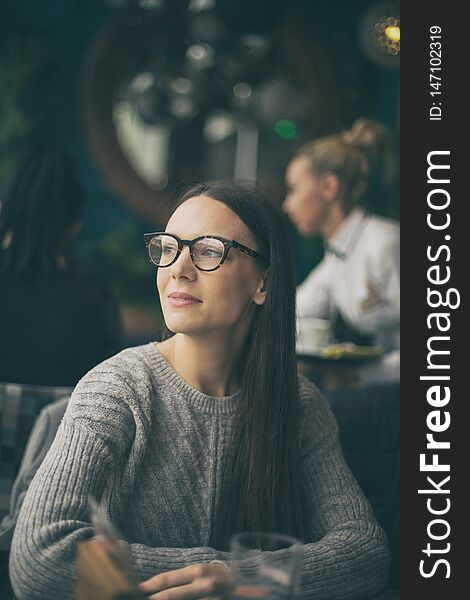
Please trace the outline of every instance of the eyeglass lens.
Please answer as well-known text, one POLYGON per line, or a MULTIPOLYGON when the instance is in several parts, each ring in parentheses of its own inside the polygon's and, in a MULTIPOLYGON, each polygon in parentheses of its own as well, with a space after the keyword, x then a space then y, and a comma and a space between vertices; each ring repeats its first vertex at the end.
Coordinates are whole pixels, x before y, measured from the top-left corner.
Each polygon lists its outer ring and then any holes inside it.
MULTIPOLYGON (((202 270, 209 270, 218 266, 223 258, 224 252, 224 245, 220 240, 213 238, 205 238, 197 241, 193 244, 192 253, 194 264, 202 270)), ((158 266, 163 267, 170 265, 175 259, 178 252, 178 243, 176 239, 169 235, 159 235, 152 238, 149 245, 149 252, 151 260, 158 266)))

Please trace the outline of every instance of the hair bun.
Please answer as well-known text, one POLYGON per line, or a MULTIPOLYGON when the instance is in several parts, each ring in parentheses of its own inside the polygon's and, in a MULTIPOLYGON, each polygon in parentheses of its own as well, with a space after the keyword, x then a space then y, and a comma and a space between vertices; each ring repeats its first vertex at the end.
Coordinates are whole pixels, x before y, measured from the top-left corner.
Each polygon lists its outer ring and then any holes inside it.
POLYGON ((379 152, 387 146, 389 141, 388 134, 385 127, 371 120, 361 118, 356 120, 350 129, 342 133, 341 137, 344 143, 354 146, 362 150, 368 154, 379 152))

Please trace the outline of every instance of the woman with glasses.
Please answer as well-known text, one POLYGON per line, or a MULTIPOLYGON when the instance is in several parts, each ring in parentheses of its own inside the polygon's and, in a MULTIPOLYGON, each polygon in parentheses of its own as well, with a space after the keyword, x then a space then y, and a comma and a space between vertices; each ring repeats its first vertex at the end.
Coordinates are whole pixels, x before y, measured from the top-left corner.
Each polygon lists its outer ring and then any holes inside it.
POLYGON ((296 374, 295 343, 295 285, 288 237, 282 217, 272 206, 247 186, 221 183, 195 186, 184 195, 163 231, 144 236, 149 258, 157 266, 156 281, 168 333, 164 341, 125 350, 94 369, 77 385, 53 445, 28 491, 13 541, 11 575, 17 598, 70 598, 73 594, 75 543, 94 536, 89 515, 89 497, 97 498, 101 509, 122 534, 123 544, 130 554, 144 591, 151 599, 229 598, 234 578, 229 567, 229 538, 237 532, 262 530, 291 534, 305 541, 299 598, 362 598, 380 590, 386 583, 389 559, 387 543, 369 505, 345 463, 339 447, 337 425, 323 398, 312 384, 296 374))

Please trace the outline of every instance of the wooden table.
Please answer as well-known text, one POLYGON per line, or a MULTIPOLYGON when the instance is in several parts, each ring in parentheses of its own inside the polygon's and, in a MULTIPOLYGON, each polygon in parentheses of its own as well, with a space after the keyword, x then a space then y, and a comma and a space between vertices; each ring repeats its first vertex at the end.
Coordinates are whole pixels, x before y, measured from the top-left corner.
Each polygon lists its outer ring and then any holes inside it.
POLYGON ((305 376, 313 382, 321 389, 331 389, 360 387, 359 374, 359 367, 376 361, 380 357, 352 356, 334 358, 326 357, 321 354, 317 354, 297 353, 297 364, 298 372, 305 376))

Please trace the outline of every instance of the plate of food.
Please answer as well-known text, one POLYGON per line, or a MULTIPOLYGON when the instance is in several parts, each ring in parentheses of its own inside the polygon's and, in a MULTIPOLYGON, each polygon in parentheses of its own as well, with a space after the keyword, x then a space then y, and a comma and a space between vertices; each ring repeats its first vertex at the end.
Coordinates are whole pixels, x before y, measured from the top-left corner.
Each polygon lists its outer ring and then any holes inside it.
POLYGON ((321 347, 316 347, 312 345, 302 344, 297 344, 296 352, 299 359, 304 359, 309 361, 332 362, 367 362, 381 357, 384 353, 384 349, 379 346, 364 346, 358 345, 348 342, 331 344, 321 347))
POLYGON ((318 354, 324 358, 333 360, 346 359, 357 360, 378 358, 384 354, 384 349, 380 346, 362 346, 347 342, 344 343, 332 344, 320 350, 318 354))

